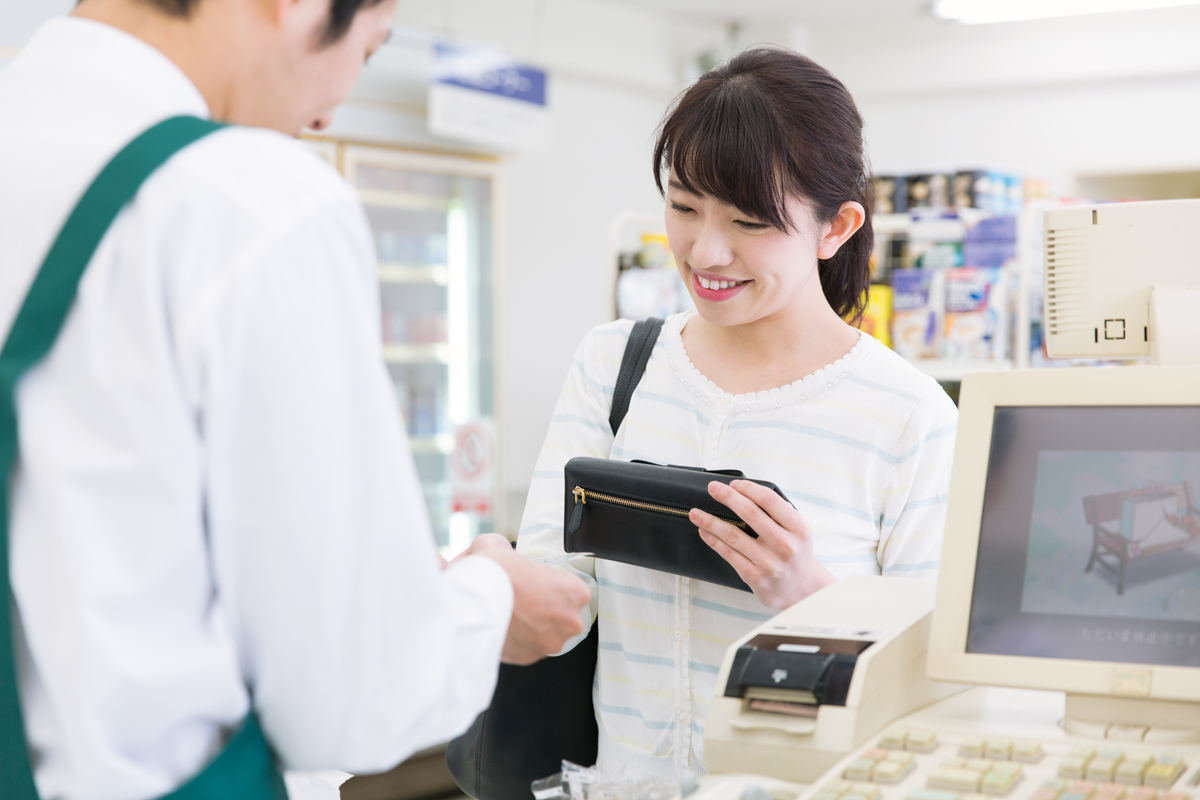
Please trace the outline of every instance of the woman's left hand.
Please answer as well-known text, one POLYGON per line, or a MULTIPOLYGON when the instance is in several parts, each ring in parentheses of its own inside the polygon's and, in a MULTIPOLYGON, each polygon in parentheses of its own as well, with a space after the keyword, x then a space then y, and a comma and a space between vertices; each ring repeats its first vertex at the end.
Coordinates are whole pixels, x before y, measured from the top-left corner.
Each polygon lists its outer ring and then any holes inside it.
POLYGON ((689 518, 698 528, 703 541, 726 560, 766 607, 779 610, 787 608, 821 588, 835 582, 836 578, 814 558, 810 528, 799 511, 771 489, 748 480, 735 480, 728 484, 713 480, 708 486, 709 495, 729 508, 752 528, 759 538, 754 538, 733 524, 697 508, 690 509, 689 518))

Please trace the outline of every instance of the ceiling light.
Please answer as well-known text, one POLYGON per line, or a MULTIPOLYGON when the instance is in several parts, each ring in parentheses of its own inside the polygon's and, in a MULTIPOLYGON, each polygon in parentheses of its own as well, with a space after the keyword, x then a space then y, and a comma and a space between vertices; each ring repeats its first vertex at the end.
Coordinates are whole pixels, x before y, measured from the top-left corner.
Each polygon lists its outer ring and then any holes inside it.
POLYGON ((1200 0, 934 0, 932 10, 934 16, 969 24, 1017 21, 1090 14, 1144 10, 1197 4, 1200 0))

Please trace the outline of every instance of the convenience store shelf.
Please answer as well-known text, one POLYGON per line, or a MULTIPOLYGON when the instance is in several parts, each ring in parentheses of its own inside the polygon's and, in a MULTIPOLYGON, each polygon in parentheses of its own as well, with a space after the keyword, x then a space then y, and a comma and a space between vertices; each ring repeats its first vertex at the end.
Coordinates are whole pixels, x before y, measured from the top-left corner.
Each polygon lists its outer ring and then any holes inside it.
POLYGON ((384 360, 389 363, 418 363, 422 362, 449 363, 449 347, 446 343, 423 344, 410 344, 384 343, 383 348, 384 360))
POLYGON ((392 191, 373 189, 359 189, 359 196, 364 205, 376 207, 402 209, 420 211, 434 211, 444 213, 449 207, 449 198, 392 191))
POLYGON ((1012 361, 1008 359, 984 359, 976 360, 954 359, 916 359, 911 362, 919 369, 939 381, 959 381, 966 373, 979 372, 991 372, 1011 370, 1014 366, 1012 361))
POLYGON ((378 276, 380 281, 386 283, 429 284, 441 286, 447 286, 449 282, 449 268, 443 265, 407 264, 382 262, 378 267, 378 276))

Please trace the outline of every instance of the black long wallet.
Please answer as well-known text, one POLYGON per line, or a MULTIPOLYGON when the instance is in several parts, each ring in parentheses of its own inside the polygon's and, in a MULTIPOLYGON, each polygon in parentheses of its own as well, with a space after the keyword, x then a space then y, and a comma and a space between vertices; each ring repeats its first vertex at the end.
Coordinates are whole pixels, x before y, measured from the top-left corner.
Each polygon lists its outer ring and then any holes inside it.
MULTIPOLYGON (((707 470, 697 467, 656 464, 644 461, 623 461, 590 457, 575 457, 565 465, 564 528, 564 549, 568 552, 589 553, 595 556, 750 591, 731 565, 704 542, 688 516, 690 508, 700 508, 741 528, 749 537, 757 537, 753 530, 727 507, 710 497, 707 487, 711 481, 729 482, 746 477, 738 470, 707 470)), ((770 481, 748 479, 784 496, 777 486, 770 481)))

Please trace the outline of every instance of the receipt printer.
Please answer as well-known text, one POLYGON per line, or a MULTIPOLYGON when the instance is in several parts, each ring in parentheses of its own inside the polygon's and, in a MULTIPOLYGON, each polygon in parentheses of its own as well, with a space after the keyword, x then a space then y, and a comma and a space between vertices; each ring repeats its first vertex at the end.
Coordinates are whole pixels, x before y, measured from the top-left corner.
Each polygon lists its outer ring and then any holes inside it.
POLYGON ((925 665, 935 581, 912 578, 867 576, 844 578, 787 609, 732 645, 726 653, 707 723, 705 745, 709 773, 751 773, 802 783, 814 781, 838 760, 896 718, 966 688, 926 678, 925 665))

